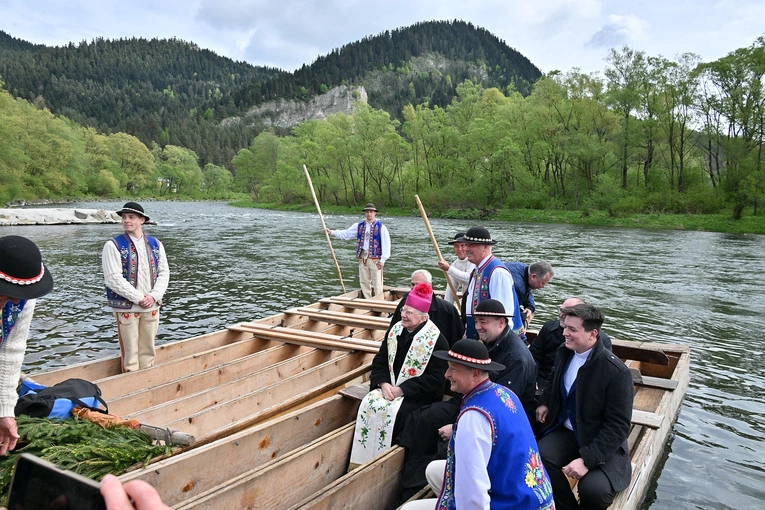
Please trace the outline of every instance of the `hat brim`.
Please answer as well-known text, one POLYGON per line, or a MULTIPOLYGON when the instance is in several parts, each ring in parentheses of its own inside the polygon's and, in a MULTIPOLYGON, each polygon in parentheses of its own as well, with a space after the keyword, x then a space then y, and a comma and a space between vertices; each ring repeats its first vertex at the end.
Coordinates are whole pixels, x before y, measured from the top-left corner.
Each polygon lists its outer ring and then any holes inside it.
POLYGON ((362 210, 362 212, 371 211, 377 212, 379 211, 375 208, 366 208, 362 210))
POLYGON ((452 242, 460 242, 470 244, 492 245, 496 245, 498 241, 494 240, 482 241, 469 240, 463 237, 462 237, 452 242))
POLYGON ((115 213, 121 217, 123 213, 131 213, 136 214, 144 218, 147 222, 150 220, 149 216, 138 210, 134 209, 126 208, 124 208, 115 212, 115 213))
POLYGON ((495 312, 475 312, 475 311, 471 314, 466 314, 475 317, 479 317, 483 316, 484 317, 507 318, 511 318, 515 315, 512 314, 495 312))
POLYGON ((440 359, 464 365, 469 367, 485 371, 496 371, 503 370, 506 368, 503 364, 493 361, 488 364, 475 363, 459 359, 449 355, 449 351, 445 350, 438 351, 434 351, 432 355, 440 359))
POLYGON ((54 281, 47 267, 43 263, 44 271, 43 277, 36 283, 29 285, 22 285, 14 284, 0 278, 0 295, 15 299, 21 299, 25 300, 38 298, 47 294, 53 289, 54 281))

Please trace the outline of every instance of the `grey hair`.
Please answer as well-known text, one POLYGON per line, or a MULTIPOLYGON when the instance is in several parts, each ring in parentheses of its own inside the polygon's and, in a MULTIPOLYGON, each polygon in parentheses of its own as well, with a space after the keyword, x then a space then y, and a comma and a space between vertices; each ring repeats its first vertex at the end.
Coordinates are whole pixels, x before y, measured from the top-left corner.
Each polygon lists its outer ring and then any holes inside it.
POLYGON ((422 274, 428 284, 432 285, 432 274, 428 271, 424 269, 419 269, 414 271, 411 275, 410 279, 415 277, 415 275, 420 274, 422 274))
POLYGON ((555 275, 552 267, 550 263, 546 261, 539 261, 533 263, 529 265, 529 274, 536 274, 539 278, 543 278, 549 274, 551 278, 555 275))

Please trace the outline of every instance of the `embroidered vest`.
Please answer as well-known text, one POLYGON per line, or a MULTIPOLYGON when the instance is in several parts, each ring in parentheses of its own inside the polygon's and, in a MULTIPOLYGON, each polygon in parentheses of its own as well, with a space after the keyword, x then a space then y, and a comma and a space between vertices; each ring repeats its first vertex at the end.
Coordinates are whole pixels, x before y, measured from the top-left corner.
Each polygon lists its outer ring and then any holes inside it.
MULTIPOLYGON (((551 484, 542 463, 534 436, 520 402, 515 394, 504 387, 486 380, 464 397, 448 448, 447 462, 443 487, 436 510, 456 510, 454 489, 456 454, 454 447, 456 437, 460 434, 459 421, 465 412, 481 412, 490 423, 492 448, 487 467, 491 486, 489 493, 491 510, 538 510, 554 508, 551 484)), ((463 456, 472 452, 461 452, 463 456)))
MULTIPOLYGON (((492 255, 488 262, 481 268, 476 268, 472 280, 472 286, 468 289, 474 310, 479 303, 483 301, 491 298, 489 287, 491 276, 494 270, 499 267, 506 269, 502 261, 492 255)), ((471 314, 466 321, 466 337, 471 339, 476 338, 475 320, 471 314)))
MULTIPOLYGON (((123 277, 132 285, 137 288, 138 281, 138 265, 139 263, 137 251, 133 242, 127 234, 124 233, 112 239, 120 254, 122 265, 123 277)), ((152 285, 156 283, 159 266, 160 252, 159 243, 156 238, 144 234, 144 238, 147 244, 147 250, 149 254, 149 266, 152 285)), ((107 287, 106 290, 107 300, 110 307, 121 309, 130 309, 134 303, 116 293, 107 287)))
MULTIPOLYGON (((380 259, 382 256, 382 243, 381 234, 382 224, 379 220, 375 220, 370 227, 370 236, 368 252, 368 257, 374 259, 380 259)), ((364 244, 364 239, 367 221, 363 221, 358 224, 356 254, 357 258, 361 258, 364 244)))
POLYGON ((8 301, 4 307, 0 310, 2 323, 0 330, 0 346, 2 346, 3 342, 9 337, 15 325, 18 318, 28 300, 21 300, 16 304, 8 301))

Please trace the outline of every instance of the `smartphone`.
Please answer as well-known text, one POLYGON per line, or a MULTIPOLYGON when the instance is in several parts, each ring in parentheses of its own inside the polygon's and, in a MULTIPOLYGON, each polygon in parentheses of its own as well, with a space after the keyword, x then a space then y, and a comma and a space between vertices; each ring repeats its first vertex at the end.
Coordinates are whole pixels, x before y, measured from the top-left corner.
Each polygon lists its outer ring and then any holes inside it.
POLYGON ((51 463, 30 454, 21 454, 17 460, 11 484, 7 506, 8 510, 62 510, 66 509, 97 510, 106 510, 105 502, 99 490, 99 483, 76 473, 62 469, 51 463))

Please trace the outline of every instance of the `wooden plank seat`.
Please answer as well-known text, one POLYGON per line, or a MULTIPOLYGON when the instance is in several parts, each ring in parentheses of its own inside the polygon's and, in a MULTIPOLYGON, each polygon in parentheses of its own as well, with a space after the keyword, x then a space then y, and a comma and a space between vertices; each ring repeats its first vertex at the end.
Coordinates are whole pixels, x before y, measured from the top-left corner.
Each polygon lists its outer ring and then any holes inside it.
POLYGON ((398 301, 387 301, 371 299, 364 299, 362 298, 354 299, 335 297, 319 299, 319 303, 331 305, 338 305, 353 309, 361 309, 381 313, 393 314, 398 304, 398 301))
POLYGON ((656 349, 641 347, 636 347, 624 345, 617 343, 613 343, 612 348, 612 352, 618 357, 623 360, 631 360, 656 364, 664 366, 668 366, 670 362, 668 357, 664 351, 656 349))
POLYGON ((304 345, 322 349, 350 351, 361 351, 376 354, 379 349, 379 341, 364 339, 358 339, 347 336, 340 336, 303 330, 275 327, 258 323, 241 323, 227 328, 231 330, 251 333, 257 337, 270 339, 298 345, 304 345))
POLYGON ((390 325, 390 319, 382 317, 376 317, 365 315, 333 311, 324 309, 297 308, 288 310, 284 313, 298 315, 321 321, 347 326, 368 329, 381 330, 386 331, 390 325))
POLYGON ((664 390, 673 391, 677 388, 678 384, 677 380, 642 375, 638 369, 634 368, 630 368, 633 380, 633 384, 640 386, 643 386, 651 388, 655 388, 664 390))

